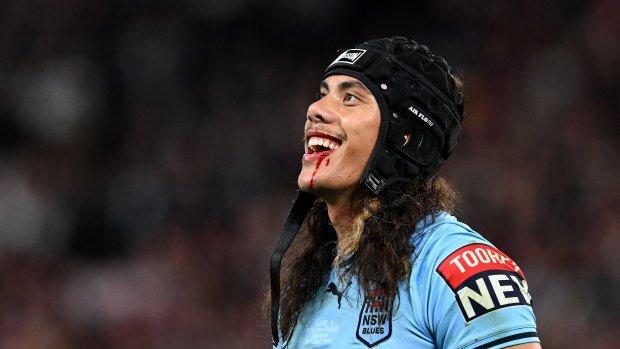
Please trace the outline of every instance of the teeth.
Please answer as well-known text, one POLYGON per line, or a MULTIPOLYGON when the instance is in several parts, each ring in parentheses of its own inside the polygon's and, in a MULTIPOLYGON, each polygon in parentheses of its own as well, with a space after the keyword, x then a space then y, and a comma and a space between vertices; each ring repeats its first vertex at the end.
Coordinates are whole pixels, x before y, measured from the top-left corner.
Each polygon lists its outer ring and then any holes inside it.
POLYGON ((329 148, 330 150, 334 150, 339 148, 339 145, 336 143, 326 139, 322 139, 317 137, 311 137, 308 141, 308 147, 312 148, 313 151, 317 151, 321 149, 319 147, 329 148))

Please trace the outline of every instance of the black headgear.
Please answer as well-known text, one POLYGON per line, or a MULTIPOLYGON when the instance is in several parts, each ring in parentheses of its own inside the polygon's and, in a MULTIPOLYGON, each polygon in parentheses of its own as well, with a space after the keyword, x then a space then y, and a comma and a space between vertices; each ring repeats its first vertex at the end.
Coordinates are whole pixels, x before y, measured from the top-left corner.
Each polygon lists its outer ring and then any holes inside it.
MULTIPOLYGON (((324 78, 333 75, 347 75, 360 80, 373 94, 380 108, 381 118, 378 140, 360 182, 376 195, 385 187, 397 182, 413 182, 426 180, 434 174, 455 149, 460 133, 460 124, 463 119, 463 96, 452 77, 452 70, 443 58, 432 54, 427 47, 402 37, 369 41, 343 52, 327 68, 324 78)), ((278 327, 281 259, 303 223, 315 200, 314 195, 300 191, 286 221, 281 237, 271 258, 270 268, 272 308, 271 321, 274 344, 278 343, 278 327)))
POLYGON ((377 142, 360 182, 376 195, 385 187, 396 182, 425 180, 434 174, 455 149, 460 133, 460 124, 463 119, 463 96, 460 91, 456 91, 451 69, 443 58, 432 54, 427 47, 401 37, 381 39, 366 42, 342 53, 327 69, 324 78, 333 75, 344 75, 351 76, 359 80, 371 91, 378 103, 381 113, 381 123, 377 142))

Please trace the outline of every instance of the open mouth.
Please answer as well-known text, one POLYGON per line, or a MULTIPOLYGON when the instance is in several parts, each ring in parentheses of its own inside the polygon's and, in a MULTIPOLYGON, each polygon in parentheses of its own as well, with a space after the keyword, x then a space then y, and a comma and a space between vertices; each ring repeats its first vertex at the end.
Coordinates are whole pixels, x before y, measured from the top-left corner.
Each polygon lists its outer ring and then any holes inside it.
POLYGON ((314 161, 328 156, 339 148, 343 142, 340 138, 327 133, 315 130, 308 130, 304 138, 306 145, 305 149, 304 160, 310 161, 314 161))
POLYGON ((330 152, 339 148, 340 146, 340 141, 323 137, 313 136, 308 139, 307 146, 307 154, 311 154, 320 153, 330 152))

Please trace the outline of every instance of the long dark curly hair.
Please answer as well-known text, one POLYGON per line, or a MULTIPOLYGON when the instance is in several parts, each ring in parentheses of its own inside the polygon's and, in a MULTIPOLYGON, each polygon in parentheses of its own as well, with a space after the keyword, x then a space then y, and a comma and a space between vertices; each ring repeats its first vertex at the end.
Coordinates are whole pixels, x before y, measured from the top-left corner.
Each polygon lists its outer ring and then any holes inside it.
POLYGON ((348 282, 354 279, 359 285, 364 297, 372 298, 374 289, 380 285, 391 297, 398 297, 397 282, 408 276, 411 270, 411 256, 415 249, 409 242, 415 230, 416 223, 430 215, 443 211, 453 213, 460 196, 449 183, 441 177, 435 176, 427 181, 415 184, 407 183, 397 183, 386 188, 377 196, 371 194, 361 187, 354 199, 354 221, 345 241, 338 241, 335 230, 330 222, 326 204, 322 200, 317 199, 301 231, 285 257, 282 289, 280 330, 284 344, 290 339, 299 317, 305 305, 313 298, 334 264, 338 265, 339 276, 343 282, 348 282))

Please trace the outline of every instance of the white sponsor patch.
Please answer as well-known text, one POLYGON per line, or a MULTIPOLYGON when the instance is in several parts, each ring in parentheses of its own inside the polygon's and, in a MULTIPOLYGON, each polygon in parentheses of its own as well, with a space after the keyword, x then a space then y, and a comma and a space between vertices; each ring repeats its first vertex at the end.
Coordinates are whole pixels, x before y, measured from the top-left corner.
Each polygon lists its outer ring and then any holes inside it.
POLYGON ((366 51, 367 50, 357 49, 349 49, 338 56, 330 65, 330 66, 336 63, 343 63, 354 64, 366 51))

